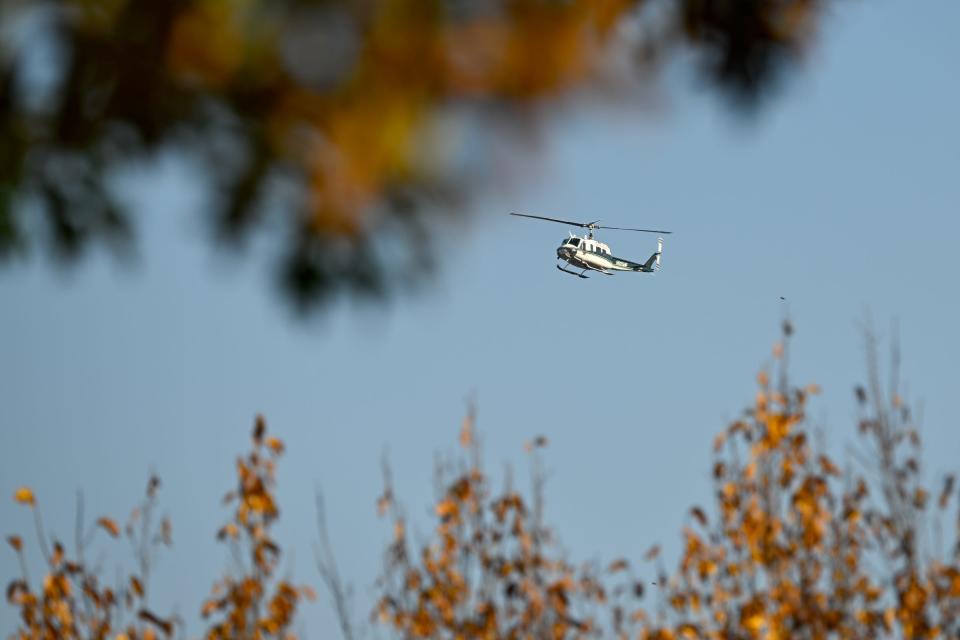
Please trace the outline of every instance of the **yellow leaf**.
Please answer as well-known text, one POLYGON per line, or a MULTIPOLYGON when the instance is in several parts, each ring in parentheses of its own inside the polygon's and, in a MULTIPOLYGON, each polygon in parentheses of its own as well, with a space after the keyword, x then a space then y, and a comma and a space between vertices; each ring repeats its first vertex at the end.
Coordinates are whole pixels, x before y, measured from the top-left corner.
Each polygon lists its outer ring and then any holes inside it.
POLYGON ((758 633, 765 623, 765 617, 762 611, 757 611, 759 612, 752 613, 743 617, 741 621, 744 627, 754 633, 758 633))
POLYGON ((97 520, 97 524, 107 531, 112 537, 117 538, 120 533, 120 529, 116 522, 109 518, 104 516, 97 520))
POLYGON ((14 495, 14 500, 20 504, 26 504, 31 506, 35 506, 35 498, 31 489, 24 486, 17 489, 14 495))

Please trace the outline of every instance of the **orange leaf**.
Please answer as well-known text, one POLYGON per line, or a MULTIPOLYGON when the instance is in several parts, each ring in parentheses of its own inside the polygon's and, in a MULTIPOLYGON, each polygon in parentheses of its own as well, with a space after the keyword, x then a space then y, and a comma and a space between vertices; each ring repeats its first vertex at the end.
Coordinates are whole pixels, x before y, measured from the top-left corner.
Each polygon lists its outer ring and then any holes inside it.
POLYGON ((614 561, 609 565, 608 570, 611 573, 613 573, 627 569, 629 565, 626 559, 621 558, 614 561))
POLYGON ((169 637, 174 632, 174 626, 172 622, 161 618, 157 616, 148 610, 143 609, 139 611, 138 616, 140 619, 151 623, 159 628, 169 637))
POLYGON ((659 545, 654 545, 645 553, 644 558, 647 561, 655 559, 659 554, 661 549, 659 545))
POLYGON ((133 591, 138 597, 142 597, 144 594, 143 586, 140 580, 135 576, 130 576, 130 584, 133 591))
POLYGON ((463 419, 460 435, 460 443, 462 447, 466 448, 470 447, 473 442, 473 420, 471 415, 469 415, 463 419))
POLYGON ((217 540, 223 540, 227 538, 236 539, 238 536, 238 530, 237 526, 233 523, 228 523, 219 530, 217 534, 217 540))
POLYGON ((29 594, 29 589, 27 583, 23 580, 15 580, 10 582, 6 591, 6 596, 8 603, 16 605, 21 604, 23 596, 29 594))
POLYGON ((377 507, 378 515, 382 517, 387 511, 390 505, 391 505, 392 499, 389 491, 386 491, 377 501, 377 507))
POLYGON ((215 611, 219 606, 219 601, 215 600, 209 600, 204 603, 202 608, 201 615, 205 618, 215 611))
POLYGON ((691 509, 692 514, 702 526, 706 527, 708 524, 708 520, 706 515, 702 508, 696 506, 691 509))
POLYGON ((825 455, 820 455, 818 461, 824 474, 840 477, 842 475, 840 469, 836 467, 830 459, 825 455))
POLYGON ((22 550, 22 541, 20 537, 15 535, 10 535, 12 536, 8 536, 7 540, 11 547, 18 552, 22 550))
POLYGON ((20 504, 26 504, 31 506, 35 506, 35 497, 31 489, 25 486, 18 488, 14 495, 14 500, 20 504))
POLYGON ((270 437, 266 440, 266 444, 271 450, 275 455, 281 455, 284 450, 284 444, 279 438, 275 437, 270 437))
POLYGON ((405 534, 405 528, 403 520, 397 520, 394 525, 394 537, 395 541, 399 542, 403 541, 405 534))
POLYGON ((117 538, 120 533, 120 529, 116 522, 111 519, 107 517, 102 517, 97 520, 97 524, 106 530, 112 537, 117 538))
POLYGON ((253 439, 255 443, 259 445, 261 443, 266 430, 266 423, 264 417, 261 415, 257 415, 255 420, 255 424, 253 434, 253 439))
POLYGON ((714 452, 719 452, 723 446, 725 442, 726 438, 726 434, 722 432, 715 437, 713 447, 714 452))

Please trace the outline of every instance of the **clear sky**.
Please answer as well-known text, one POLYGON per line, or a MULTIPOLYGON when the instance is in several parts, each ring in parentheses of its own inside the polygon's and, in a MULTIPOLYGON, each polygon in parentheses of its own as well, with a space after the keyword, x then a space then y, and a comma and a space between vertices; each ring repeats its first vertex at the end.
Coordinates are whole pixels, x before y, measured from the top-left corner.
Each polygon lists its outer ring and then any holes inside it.
MULTIPOLYGON (((798 328, 792 359, 796 383, 817 382, 825 389, 810 410, 840 462, 854 440, 853 387, 865 377, 862 324, 868 312, 884 339, 899 322, 906 396, 922 407, 928 479, 957 467, 956 397, 960 396, 960 304, 954 271, 960 208, 959 6, 954 0, 838 2, 806 64, 756 120, 744 122, 687 79, 671 79, 663 112, 634 116, 609 110, 572 110, 553 121, 532 180, 475 202, 476 213, 468 233, 448 233, 439 276, 423 293, 382 307, 342 304, 312 323, 294 320, 268 284, 263 265, 212 253, 196 222, 197 197, 182 166, 164 162, 143 180, 139 266, 123 270, 101 255, 64 275, 38 260, 0 269, 0 534, 21 533, 35 547, 29 513, 9 498, 21 483, 34 488, 50 531, 72 540, 75 491, 85 491, 88 514, 123 519, 141 495, 150 469, 163 476, 162 508, 173 520, 175 549, 161 558, 153 583, 157 611, 178 610, 197 633, 201 600, 229 560, 213 536, 228 515, 218 500, 234 483, 234 456, 246 449, 253 416, 260 411, 289 448, 280 468, 281 521, 277 533, 295 580, 321 585, 312 560, 314 486, 324 487, 340 569, 356 589, 356 613, 365 619, 389 528, 376 519, 380 455, 388 450, 399 493, 418 531, 427 531, 434 455, 452 450, 468 400, 476 398, 488 467, 498 479, 506 462, 524 479, 523 441, 539 433, 549 437, 547 515, 573 559, 636 558, 658 541, 672 563, 689 506, 709 501, 710 440, 753 398, 755 373, 767 362, 785 312, 798 328), (576 279, 556 272, 554 251, 565 227, 507 217, 510 210, 671 229, 660 274, 576 279)), ((302 610, 303 627, 312 638, 334 633, 333 619, 325 599, 302 610)), ((655 247, 655 237, 606 233, 615 253, 645 259, 655 247)), ((17 573, 13 552, 0 550, 0 577, 17 573)), ((0 605, 0 633, 12 629, 13 612, 0 605)), ((127 555, 126 545, 115 545, 106 566, 127 555)))

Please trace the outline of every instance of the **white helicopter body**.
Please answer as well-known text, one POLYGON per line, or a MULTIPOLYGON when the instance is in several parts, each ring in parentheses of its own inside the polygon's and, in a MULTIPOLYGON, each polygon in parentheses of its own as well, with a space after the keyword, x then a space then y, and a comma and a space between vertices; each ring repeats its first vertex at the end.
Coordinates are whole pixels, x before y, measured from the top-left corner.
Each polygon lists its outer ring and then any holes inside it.
MULTIPOLYGON (((663 239, 659 237, 657 250, 645 263, 638 263, 612 255, 608 245, 588 235, 584 236, 571 235, 563 241, 557 249, 557 257, 572 266, 583 269, 597 271, 611 276, 613 271, 638 272, 644 272, 649 273, 657 271, 660 267, 660 258, 662 253, 663 239)), ((558 266, 562 270, 566 270, 558 266)))
POLYGON ((608 245, 593 237, 593 231, 597 229, 611 229, 666 234, 672 233, 665 231, 601 226, 597 222, 583 223, 527 214, 511 213, 511 215, 550 221, 586 228, 590 231, 586 235, 578 236, 572 233, 560 243, 556 251, 557 258, 570 266, 581 270, 579 273, 558 264, 557 269, 582 278, 587 278, 586 271, 593 271, 613 276, 615 272, 637 272, 652 273, 660 269, 663 246, 663 237, 658 238, 657 250, 645 262, 641 263, 614 256, 608 245))

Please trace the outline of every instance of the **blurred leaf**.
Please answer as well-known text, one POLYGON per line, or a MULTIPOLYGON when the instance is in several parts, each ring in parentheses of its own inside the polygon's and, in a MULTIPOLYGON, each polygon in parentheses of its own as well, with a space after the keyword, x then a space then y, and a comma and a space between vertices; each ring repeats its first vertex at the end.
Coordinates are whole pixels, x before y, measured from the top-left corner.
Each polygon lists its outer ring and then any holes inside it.
POLYGON ((955 480, 954 474, 950 474, 945 478, 943 487, 938 501, 938 505, 940 509, 946 508, 955 480))
POLYGON ((14 499, 17 503, 29 505, 31 507, 35 506, 35 498, 31 489, 25 486, 18 488, 14 494, 14 499))
POLYGON ((112 537, 117 538, 120 534, 120 529, 117 523, 113 520, 107 517, 102 517, 97 520, 97 524, 110 534, 112 537))
POLYGON ((629 568, 629 564, 627 560, 623 558, 621 558, 612 562, 608 567, 608 572, 613 573, 625 570, 629 568))
POLYGON ((281 455, 284 450, 284 445, 282 441, 278 438, 274 437, 269 437, 266 441, 267 447, 276 455, 281 455))

